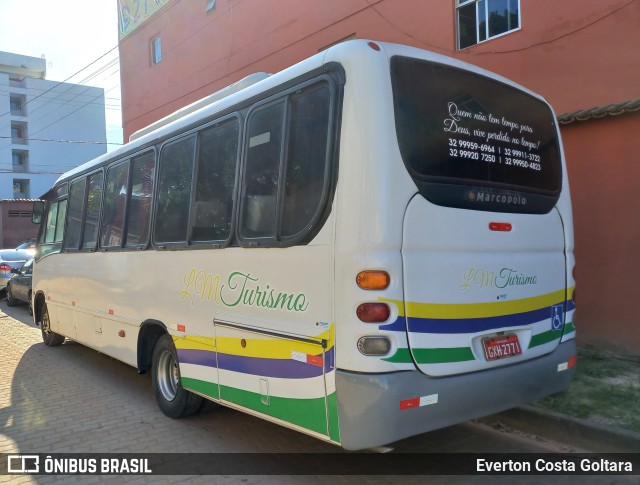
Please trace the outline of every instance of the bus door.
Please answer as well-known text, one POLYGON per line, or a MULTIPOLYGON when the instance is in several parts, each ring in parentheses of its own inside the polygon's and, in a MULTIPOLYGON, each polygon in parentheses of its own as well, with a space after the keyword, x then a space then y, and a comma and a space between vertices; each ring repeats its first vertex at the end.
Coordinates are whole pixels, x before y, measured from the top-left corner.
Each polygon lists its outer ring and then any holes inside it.
POLYGON ((552 351, 559 343, 563 330, 565 306, 565 265, 563 224, 556 209, 542 215, 513 214, 463 210, 436 206, 417 194, 408 206, 404 222, 403 254, 406 322, 412 357, 420 370, 428 375, 440 376, 480 370, 526 360, 552 351))

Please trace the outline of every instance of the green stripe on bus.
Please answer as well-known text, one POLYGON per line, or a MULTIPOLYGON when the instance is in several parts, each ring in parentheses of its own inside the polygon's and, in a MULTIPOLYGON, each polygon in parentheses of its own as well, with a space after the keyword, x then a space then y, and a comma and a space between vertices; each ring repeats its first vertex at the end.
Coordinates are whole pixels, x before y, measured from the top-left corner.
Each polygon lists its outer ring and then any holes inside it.
POLYGON ((475 360, 475 358, 470 347, 459 347, 457 348, 415 348, 411 350, 405 348, 401 348, 392 356, 383 360, 394 363, 412 363, 411 351, 415 359, 418 364, 431 364, 442 363, 461 362, 475 360))
POLYGON ((551 330, 544 332, 532 336, 531 341, 528 348, 532 348, 537 346, 542 345, 560 338, 562 334, 562 330, 551 330))
POLYGON ((192 390, 204 395, 215 399, 219 399, 219 392, 218 385, 214 383, 186 377, 181 377, 181 384, 184 388, 192 390))
MULTIPOLYGON (((327 433, 325 398, 299 399, 269 396, 269 406, 263 403, 261 394, 225 386, 219 386, 221 394, 220 398, 273 417, 302 427, 326 435, 327 433)), ((218 388, 217 384, 196 379, 183 377, 180 381, 184 387, 214 398, 218 399, 218 388)), ((335 431, 332 425, 332 439, 339 440, 337 417, 337 403, 335 403, 336 410, 332 419, 335 423, 335 431)), ((334 392, 329 398, 329 403, 336 400, 334 392)))
POLYGON ((396 352, 393 356, 387 358, 383 358, 382 360, 393 363, 413 363, 410 352, 408 348, 398 348, 396 352))
POLYGON ((565 323, 563 335, 567 335, 568 334, 576 331, 576 329, 572 321, 567 323, 565 323))
POLYGON ((309 399, 298 399, 269 396, 269 406, 263 403, 261 394, 221 385, 221 398, 259 412, 322 434, 327 435, 327 429, 325 401, 324 397, 309 399))

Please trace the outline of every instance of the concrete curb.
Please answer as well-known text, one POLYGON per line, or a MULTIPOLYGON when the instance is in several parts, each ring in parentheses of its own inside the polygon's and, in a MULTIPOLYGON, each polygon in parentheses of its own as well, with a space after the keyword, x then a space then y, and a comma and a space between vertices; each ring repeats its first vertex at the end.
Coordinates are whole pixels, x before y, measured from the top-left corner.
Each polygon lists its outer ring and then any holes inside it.
POLYGON ((524 432, 537 435, 593 452, 608 453, 640 453, 640 433, 604 425, 597 423, 532 406, 523 406, 484 418, 483 421, 489 421, 496 420, 524 432))

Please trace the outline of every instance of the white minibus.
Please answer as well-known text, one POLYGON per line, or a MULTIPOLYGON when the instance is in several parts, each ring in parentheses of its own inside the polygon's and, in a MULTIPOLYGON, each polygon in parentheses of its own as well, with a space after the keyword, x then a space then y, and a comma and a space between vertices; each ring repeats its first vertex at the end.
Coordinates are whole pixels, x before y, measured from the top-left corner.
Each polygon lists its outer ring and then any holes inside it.
POLYGON ((69 338, 150 373, 160 409, 170 417, 183 417, 199 411, 206 399, 272 421, 352 450, 370 448, 526 403, 569 388, 576 363, 572 209, 562 146, 554 112, 543 98, 502 77, 457 60, 408 46, 358 40, 340 43, 275 75, 259 75, 223 90, 133 135, 130 143, 62 175, 33 214, 41 219, 33 281, 33 309, 46 345, 57 346, 69 338))

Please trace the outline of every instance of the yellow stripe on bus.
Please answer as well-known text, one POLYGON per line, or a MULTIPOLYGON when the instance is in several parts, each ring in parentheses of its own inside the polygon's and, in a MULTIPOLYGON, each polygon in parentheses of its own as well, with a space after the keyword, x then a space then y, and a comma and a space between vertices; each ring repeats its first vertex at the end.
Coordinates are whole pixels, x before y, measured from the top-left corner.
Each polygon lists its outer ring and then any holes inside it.
MULTIPOLYGON (((565 302, 567 292, 563 289, 554 292, 529 298, 507 301, 500 301, 484 303, 459 303, 447 304, 425 303, 407 302, 406 307, 408 315, 415 318, 450 319, 481 318, 528 312, 565 302)), ((405 316, 403 301, 380 299, 397 305, 399 317, 405 316)), ((568 292, 571 293, 571 287, 568 292)))
POLYGON ((174 343, 177 349, 216 351, 231 355, 238 355, 248 357, 280 359, 290 359, 292 351, 317 355, 322 353, 321 340, 327 341, 325 352, 334 346, 334 335, 333 328, 311 338, 318 339, 318 344, 296 340, 273 338, 259 338, 219 337, 215 339, 211 337, 205 337, 189 336, 174 338, 174 343), (247 343, 245 347, 241 347, 241 339, 247 343))

